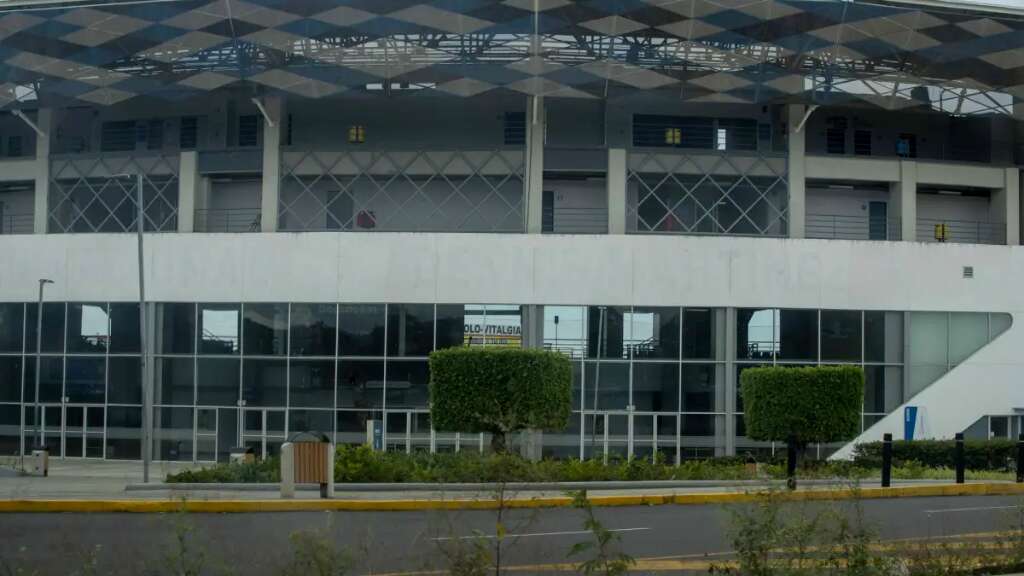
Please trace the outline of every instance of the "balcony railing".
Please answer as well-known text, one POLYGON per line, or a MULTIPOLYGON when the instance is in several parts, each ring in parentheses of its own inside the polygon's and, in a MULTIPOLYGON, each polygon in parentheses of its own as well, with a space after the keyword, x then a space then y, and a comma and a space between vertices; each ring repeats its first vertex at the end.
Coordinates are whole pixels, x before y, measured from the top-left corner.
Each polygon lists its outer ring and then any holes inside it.
POLYGON ((807 214, 805 234, 807 238, 824 239, 859 240, 899 240, 901 236, 900 219, 894 218, 873 220, 866 215, 807 214))
POLYGON ((551 223, 545 226, 544 232, 560 234, 603 234, 608 232, 608 212, 606 208, 602 207, 555 207, 551 214, 545 214, 545 223, 551 223))
POLYGON ((6 235, 11 234, 32 234, 34 231, 34 215, 31 213, 4 213, 0 218, 0 234, 6 235))
POLYGON ((200 232, 259 232, 261 227, 261 212, 259 208, 233 208, 231 209, 200 209, 195 211, 195 231, 200 232))
POLYGON ((1001 245, 1006 243, 1006 224, 979 221, 918 218, 917 223, 917 240, 924 242, 940 242, 1001 245))

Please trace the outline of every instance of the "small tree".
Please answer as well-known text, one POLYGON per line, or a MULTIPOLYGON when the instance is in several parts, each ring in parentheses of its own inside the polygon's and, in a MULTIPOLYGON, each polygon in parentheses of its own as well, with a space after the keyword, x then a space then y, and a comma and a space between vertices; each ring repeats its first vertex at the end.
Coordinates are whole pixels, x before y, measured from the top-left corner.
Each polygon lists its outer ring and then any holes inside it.
POLYGON ((864 378, 862 368, 853 366, 824 366, 791 368, 776 367, 750 368, 741 373, 741 390, 747 434, 750 439, 766 441, 785 441, 791 447, 789 461, 790 485, 795 486, 794 476, 796 453, 803 451, 810 442, 824 443, 850 440, 860 432, 863 401, 864 378))
POLYGON ((518 349, 452 348, 433 352, 430 356, 431 423, 439 431, 476 433, 487 432, 492 435, 492 449, 497 453, 506 451, 506 435, 516 431, 531 428, 561 429, 567 425, 571 410, 571 364, 562 354, 540 350, 518 349))

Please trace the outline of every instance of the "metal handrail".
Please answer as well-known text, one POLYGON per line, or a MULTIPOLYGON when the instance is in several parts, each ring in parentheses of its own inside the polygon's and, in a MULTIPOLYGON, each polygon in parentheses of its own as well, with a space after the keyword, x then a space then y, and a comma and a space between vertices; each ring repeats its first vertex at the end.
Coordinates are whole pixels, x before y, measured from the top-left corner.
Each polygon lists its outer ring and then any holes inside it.
POLYGON ((918 218, 917 223, 917 240, 925 242, 939 242, 1000 245, 1006 243, 1006 224, 983 221, 942 219, 918 218), (941 225, 944 229, 944 237, 940 239, 937 228, 941 225))
POLYGON ((34 213, 4 213, 0 218, 0 235, 17 234, 32 234, 34 231, 34 213))
POLYGON ((260 208, 231 208, 229 209, 196 209, 195 214, 195 228, 197 232, 256 232, 260 231, 261 213, 260 208))
POLYGON ((554 233, 606 233, 608 228, 608 209, 603 207, 555 207, 552 216, 554 233))
POLYGON ((886 223, 885 238, 871 238, 871 219, 866 215, 818 214, 807 214, 806 219, 805 234, 807 238, 824 239, 867 240, 899 240, 901 236, 900 218, 887 218, 886 223))

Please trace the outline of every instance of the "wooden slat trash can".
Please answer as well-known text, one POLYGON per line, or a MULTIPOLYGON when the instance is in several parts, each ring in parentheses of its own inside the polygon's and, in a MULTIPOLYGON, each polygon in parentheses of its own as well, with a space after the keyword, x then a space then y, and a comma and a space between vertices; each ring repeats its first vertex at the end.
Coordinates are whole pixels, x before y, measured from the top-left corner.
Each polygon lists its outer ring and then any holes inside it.
POLYGON ((334 482, 333 478, 334 460, 334 447, 325 434, 319 433, 299 433, 292 436, 281 448, 281 498, 294 498, 296 484, 319 484, 322 499, 334 497, 334 482))

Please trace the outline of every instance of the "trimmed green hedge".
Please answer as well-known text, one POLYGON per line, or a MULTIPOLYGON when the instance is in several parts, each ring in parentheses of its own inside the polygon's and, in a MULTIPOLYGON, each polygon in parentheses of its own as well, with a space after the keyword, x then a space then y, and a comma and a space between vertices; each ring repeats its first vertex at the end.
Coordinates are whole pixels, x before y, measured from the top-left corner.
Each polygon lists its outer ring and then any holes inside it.
POLYGON ((504 451, 506 434, 525 429, 564 429, 571 413, 571 387, 572 373, 570 361, 563 355, 549 351, 525 349, 452 348, 433 352, 430 356, 431 425, 438 431, 471 433, 486 432, 492 434, 492 446, 496 452, 504 451))
MULTIPOLYGON (((927 468, 954 468, 955 440, 921 440, 907 441, 899 440, 893 442, 893 466, 900 466, 906 463, 915 462, 927 468)), ((972 470, 1003 470, 1016 459, 1016 442, 1008 439, 995 439, 991 440, 965 440, 965 468, 972 470)), ((855 465, 874 468, 881 466, 882 441, 855 445, 853 458, 855 465)))
POLYGON ((741 375, 741 389, 747 434, 750 439, 769 441, 787 441, 792 436, 800 447, 813 442, 829 443, 852 439, 860 432, 864 379, 862 368, 853 366, 823 366, 818 367, 761 367, 744 370, 741 375))

